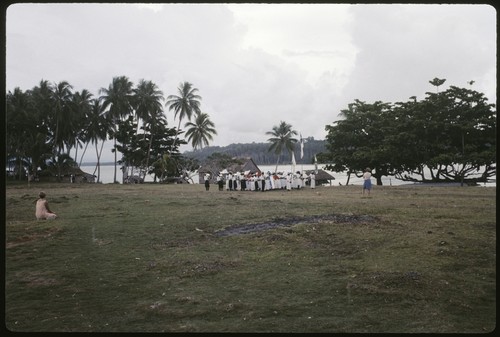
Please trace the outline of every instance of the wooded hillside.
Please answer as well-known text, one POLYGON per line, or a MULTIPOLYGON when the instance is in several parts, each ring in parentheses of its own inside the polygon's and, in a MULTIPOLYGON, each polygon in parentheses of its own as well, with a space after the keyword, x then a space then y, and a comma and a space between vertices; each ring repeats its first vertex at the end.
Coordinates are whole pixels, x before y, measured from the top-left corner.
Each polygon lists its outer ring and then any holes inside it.
MULTIPOLYGON (((232 144, 223 147, 217 146, 212 146, 206 147, 200 150, 183 152, 183 155, 189 158, 197 159, 201 162, 214 153, 222 153, 227 154, 233 157, 251 157, 257 165, 271 165, 275 164, 278 158, 274 152, 269 152, 270 143, 240 143, 232 144)), ((325 140, 316 140, 312 137, 305 139, 303 151, 304 151, 304 155, 301 160, 301 154, 300 143, 297 143, 294 151, 296 162, 301 163, 310 164, 314 162, 314 155, 325 151, 325 140)), ((291 155, 284 152, 280 159, 280 163, 287 163, 291 162, 291 155)))

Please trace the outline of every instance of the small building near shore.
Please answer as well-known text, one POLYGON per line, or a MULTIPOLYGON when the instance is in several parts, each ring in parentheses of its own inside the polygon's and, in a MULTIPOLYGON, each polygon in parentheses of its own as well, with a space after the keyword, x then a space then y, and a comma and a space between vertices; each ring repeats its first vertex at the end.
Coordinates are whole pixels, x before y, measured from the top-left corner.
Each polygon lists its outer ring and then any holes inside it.
POLYGON ((315 173, 315 181, 316 185, 320 185, 328 183, 331 185, 332 185, 332 180, 335 180, 335 177, 334 177, 324 170, 319 169, 317 170, 309 170, 305 171, 306 175, 310 175, 313 172, 317 171, 317 173, 315 173))
POLYGON ((259 168, 255 163, 252 158, 233 158, 234 162, 225 167, 221 167, 221 166, 214 163, 204 165, 198 169, 199 179, 199 183, 203 184, 205 180, 204 178, 207 173, 210 175, 210 183, 215 183, 216 179, 219 174, 223 174, 239 172, 244 172, 247 174, 254 174, 258 172, 261 172, 259 168))
POLYGON ((59 181, 70 183, 95 183, 97 177, 94 175, 83 171, 79 167, 75 166, 76 167, 65 167, 61 168, 61 180, 58 179, 58 172, 57 168, 53 167, 49 169, 39 172, 36 176, 30 177, 30 181, 56 182, 59 181))

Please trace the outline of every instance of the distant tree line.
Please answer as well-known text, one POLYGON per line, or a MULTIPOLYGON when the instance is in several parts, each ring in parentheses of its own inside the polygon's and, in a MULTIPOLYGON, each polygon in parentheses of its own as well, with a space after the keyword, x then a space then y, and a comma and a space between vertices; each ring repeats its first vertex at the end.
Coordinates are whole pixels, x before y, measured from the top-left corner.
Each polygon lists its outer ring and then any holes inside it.
POLYGON ((23 91, 18 87, 6 94, 6 164, 19 180, 26 176, 55 176, 59 181, 68 169, 79 167, 89 145, 95 147, 97 179, 99 181, 100 162, 104 141, 108 139, 113 141, 113 151, 115 155, 115 166, 114 179, 116 183, 117 164, 122 165, 122 169, 128 171, 128 167, 139 168, 138 174, 144 177, 148 172, 161 180, 169 176, 178 176, 197 165, 193 160, 183 157, 179 152, 178 148, 189 141, 195 149, 208 145, 216 131, 215 126, 207 114, 202 112, 200 108, 201 97, 197 93, 198 89, 188 82, 181 83, 178 88, 178 95, 170 95, 165 99, 163 94, 152 81, 140 80, 136 86, 125 76, 113 77, 111 84, 106 88, 101 88, 97 98, 87 90, 74 91, 72 86, 65 81, 54 83, 44 80, 30 90, 23 91), (177 128, 168 128, 163 106, 174 112, 178 122, 177 128), (187 119, 185 139, 178 139, 185 132, 180 129, 182 119, 187 119), (118 151, 122 154, 121 159, 117 159, 118 151), (81 154, 78 162, 79 150, 83 150, 81 154), (74 156, 70 155, 74 149, 74 156))
MULTIPOLYGON (((195 159, 201 163, 214 154, 225 154, 231 157, 245 158, 249 157, 252 158, 257 165, 271 165, 276 164, 277 158, 276 152, 270 151, 270 143, 237 143, 224 146, 209 146, 197 151, 188 151, 183 153, 183 155, 189 158, 195 159)), ((312 137, 304 138, 303 157, 301 158, 300 144, 296 143, 293 150, 296 161, 298 163, 310 164, 314 162, 314 155, 325 151, 326 149, 324 140, 316 140, 312 137)), ((292 159, 290 152, 284 151, 281 159, 281 163, 291 163, 292 159)))
POLYGON ((413 95, 408 102, 386 103, 379 101, 368 103, 356 100, 340 112, 340 120, 325 126, 327 135, 325 140, 316 140, 312 137, 301 138, 291 125, 282 121, 265 134, 270 136, 267 143, 230 144, 224 147, 208 145, 217 132, 208 115, 201 111, 199 91, 188 82, 180 83, 177 95, 169 95, 166 99, 156 85, 150 81, 140 80, 136 87, 126 76, 114 77, 109 87, 99 89, 99 97, 95 97, 86 89, 76 93, 68 82, 52 83, 42 80, 40 84, 26 91, 16 88, 6 94, 6 151, 8 168, 17 173, 19 179, 26 175, 52 175, 60 179, 65 168, 78 167, 78 150, 83 150, 80 156, 80 163, 89 145, 95 148, 97 178, 99 182, 100 159, 105 139, 113 140, 113 151, 115 155, 115 183, 118 163, 124 171, 131 167, 138 170, 139 175, 151 174, 160 181, 186 176, 188 171, 197 170, 204 161, 224 158, 251 157, 258 166, 285 163, 310 164, 316 159, 328 170, 361 176, 364 169, 370 166, 378 185, 382 184, 382 176, 393 176, 404 181, 437 182, 485 182, 496 175, 496 111, 481 92, 454 86, 440 93, 439 88, 446 80, 436 78, 429 82, 437 88, 435 93, 427 92, 425 99, 418 101, 413 95), (164 111, 164 105, 178 118, 178 127, 168 127, 164 111), (179 153, 179 146, 190 142, 195 151, 179 153), (183 119, 189 120, 185 124, 186 132, 180 129, 183 119), (74 158, 69 154, 74 150, 74 158))
POLYGON ((411 97, 408 102, 386 103, 379 101, 368 103, 356 100, 340 113, 342 119, 326 126, 326 151, 318 156, 319 162, 328 163, 325 168, 338 172, 346 172, 360 177, 367 166, 371 168, 378 185, 382 185, 382 176, 393 176, 404 181, 433 182, 485 182, 490 178, 496 176, 496 112, 494 104, 489 104, 483 93, 469 89, 452 86, 446 91, 439 92, 439 88, 446 80, 436 78, 429 83, 436 86, 436 93, 427 92, 423 100, 417 101, 416 97, 411 97))

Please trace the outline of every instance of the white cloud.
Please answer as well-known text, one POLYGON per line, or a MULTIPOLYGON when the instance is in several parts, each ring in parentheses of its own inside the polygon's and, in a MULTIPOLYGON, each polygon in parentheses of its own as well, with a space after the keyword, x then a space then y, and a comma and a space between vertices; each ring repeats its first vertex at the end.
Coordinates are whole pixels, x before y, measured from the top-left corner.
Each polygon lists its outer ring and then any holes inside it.
MULTIPOLYGON (((296 4, 247 4, 243 5, 232 5, 228 7, 234 11, 236 19, 247 28, 243 41, 242 47, 251 48, 260 48, 268 53, 282 57, 284 61, 293 63, 307 71, 306 79, 311 85, 316 85, 318 80, 325 72, 347 74, 351 71, 356 53, 356 48, 352 45, 349 33, 349 27, 351 23, 351 16, 349 12, 349 5, 314 4, 310 5, 296 4)), ((340 81, 337 86, 341 86, 345 83, 340 81)))
MULTIPOLYGON (((472 79, 481 78, 496 68, 495 60, 496 49, 495 10, 490 6, 462 5, 369 5, 353 7, 354 20, 358 23, 352 33, 354 43, 359 47, 359 52, 354 70, 343 93, 344 98, 351 101, 355 98, 366 100, 400 101, 414 95, 422 99, 426 91, 432 91, 432 86, 427 82, 435 77, 448 79, 445 85, 466 86, 466 82, 472 79)), ((489 96, 493 101, 497 98, 489 96)), ((477 83, 478 88, 483 84, 477 83)))
MULTIPOLYGON (((113 77, 124 75, 136 84, 140 79, 153 80, 166 95, 176 94, 179 82, 188 81, 198 88, 202 98, 202 108, 215 123, 218 133, 213 144, 222 146, 235 142, 267 141, 265 133, 282 120, 288 122, 305 137, 312 136, 321 140, 325 135, 324 127, 338 118, 338 113, 356 98, 363 100, 402 101, 414 95, 420 98, 433 89, 427 81, 435 77, 446 78, 448 85, 466 86, 466 81, 475 80, 474 89, 486 93, 491 100, 496 101, 496 14, 493 7, 477 5, 364 5, 330 4, 166 4, 159 6, 152 4, 131 5, 125 4, 14 4, 8 8, 6 30, 7 36, 6 81, 8 91, 18 86, 27 91, 43 79, 55 82, 66 80, 78 90, 87 89, 97 95, 100 87, 108 87, 113 77)), ((177 125, 171 112, 165 111, 171 127, 177 125)))

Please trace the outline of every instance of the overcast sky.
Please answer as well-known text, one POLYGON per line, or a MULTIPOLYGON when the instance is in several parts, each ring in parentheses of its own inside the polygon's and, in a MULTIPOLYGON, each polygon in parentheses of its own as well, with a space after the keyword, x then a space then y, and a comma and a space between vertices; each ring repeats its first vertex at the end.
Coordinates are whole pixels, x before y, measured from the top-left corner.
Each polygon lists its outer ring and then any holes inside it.
MULTIPOLYGON (((338 120, 340 111, 356 99, 371 103, 378 100, 386 102, 407 101, 412 95, 422 100, 427 92, 436 90, 428 81, 436 77, 446 79, 442 91, 450 86, 469 87, 468 81, 475 80, 472 89, 485 93, 491 103, 496 103, 496 13, 494 7, 486 5, 364 4, 178 4, 152 5, 111 4, 13 4, 6 11, 6 88, 11 91, 16 87, 26 90, 33 88, 43 79, 55 83, 67 80, 78 92, 85 88, 98 97, 100 88, 109 86, 113 77, 125 75, 136 85, 141 79, 154 81, 166 96, 176 94, 178 85, 185 81, 191 82, 202 97, 201 108, 215 124, 218 133, 211 145, 225 146, 231 143, 265 142, 270 138, 264 134, 283 120, 304 136, 325 139, 325 125, 338 120)), ((167 120, 171 127, 178 126, 173 114, 166 109, 167 120)), ((104 161, 113 161, 109 148, 104 155, 104 161)), ((85 161, 96 161, 93 152, 86 156, 85 161)))

